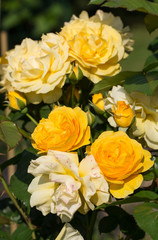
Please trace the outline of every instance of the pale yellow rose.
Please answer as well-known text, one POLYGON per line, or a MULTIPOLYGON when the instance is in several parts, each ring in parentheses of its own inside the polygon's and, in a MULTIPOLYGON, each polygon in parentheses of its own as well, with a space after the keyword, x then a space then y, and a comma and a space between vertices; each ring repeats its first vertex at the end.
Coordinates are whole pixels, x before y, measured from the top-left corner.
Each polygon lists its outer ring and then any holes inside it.
POLYGON ((47 155, 42 156, 35 160, 32 160, 27 172, 31 173, 35 177, 29 186, 28 191, 31 195, 30 202, 31 207, 37 206, 35 207, 41 211, 43 215, 47 215, 49 213, 57 214, 62 220, 64 222, 70 221, 72 219, 75 212, 79 211, 84 214, 90 209, 94 210, 94 204, 97 206, 109 200, 108 185, 99 168, 95 161, 93 156, 89 156, 81 161, 79 165, 78 156, 76 153, 69 153, 49 150, 47 155))
POLYGON ((128 52, 132 50, 132 45, 133 41, 129 39, 128 29, 123 29, 123 23, 119 17, 115 17, 110 13, 105 13, 101 10, 98 10, 94 16, 89 18, 88 13, 85 11, 82 12, 79 17, 73 16, 70 22, 66 23, 62 30, 59 34, 63 36, 67 42, 69 46, 69 53, 71 61, 76 61, 81 69, 83 73, 83 75, 90 79, 92 82, 96 83, 103 79, 104 76, 112 76, 120 72, 121 68, 120 63, 119 65, 120 60, 126 57, 128 52))
POLYGON ((2 91, 18 91, 25 94, 29 102, 36 104, 42 101, 46 103, 51 103, 58 100, 62 93, 61 89, 64 84, 66 79, 66 75, 70 70, 70 63, 68 60, 68 45, 62 37, 52 33, 42 36, 42 40, 38 42, 27 38, 22 41, 21 45, 17 45, 14 49, 6 53, 6 58, 8 62, 7 66, 3 67, 3 71, 1 84, 3 88, 2 87, 2 91))
POLYGON ((117 108, 116 110, 114 105, 113 108, 114 119, 118 126, 125 128, 129 127, 130 126, 133 119, 135 115, 132 109, 128 103, 128 105, 123 101, 117 101, 117 108))
POLYGON ((39 152, 46 152, 50 149, 53 150, 66 151, 70 151, 75 150, 81 147, 82 146, 87 145, 91 142, 89 141, 90 137, 90 128, 88 124, 87 116, 85 112, 80 109, 82 108, 77 107, 73 109, 69 107, 63 106, 65 107, 58 107, 56 108, 49 114, 48 119, 42 119, 37 126, 34 131, 32 135, 32 144, 35 149, 39 150, 39 152))
POLYGON ((79 230, 74 229, 69 223, 65 223, 62 229, 59 234, 55 240, 84 240, 82 236, 78 231, 79 230))
POLYGON ((117 198, 124 198, 129 195, 133 193, 135 189, 139 188, 143 181, 143 177, 141 173, 146 171, 153 166, 154 161, 151 161, 151 155, 148 151, 143 149, 141 145, 135 139, 130 139, 126 133, 122 131, 114 132, 110 131, 106 131, 101 134, 95 142, 91 145, 91 151, 102 172, 109 184, 110 191, 113 196, 117 198))
POLYGON ((14 109, 18 110, 22 110, 26 105, 26 103, 27 103, 25 98, 24 95, 19 93, 15 91, 9 91, 7 95, 7 97, 9 101, 9 106, 14 109))
MULTIPOLYGON (((135 120, 130 130, 134 137, 143 138, 144 138, 148 146, 153 149, 158 149, 158 102, 156 94, 153 96, 148 96, 142 93, 136 92, 130 93, 130 94, 126 92, 126 91, 123 87, 119 86, 114 86, 111 91, 110 90, 107 97, 105 100, 105 110, 112 113, 114 107, 117 108, 117 102, 119 101, 123 101, 133 109, 134 109, 135 115, 135 120)), ((116 122, 115 121, 113 116, 111 116, 108 120, 111 126, 116 127, 118 126, 116 122)))

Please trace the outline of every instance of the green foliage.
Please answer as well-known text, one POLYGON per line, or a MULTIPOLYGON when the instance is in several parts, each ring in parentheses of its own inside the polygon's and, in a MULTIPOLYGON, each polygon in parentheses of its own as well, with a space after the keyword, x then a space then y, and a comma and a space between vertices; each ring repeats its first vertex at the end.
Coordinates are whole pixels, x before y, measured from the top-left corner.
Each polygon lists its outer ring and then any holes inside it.
POLYGON ((129 214, 120 207, 114 206, 112 206, 105 209, 105 210, 108 214, 110 216, 102 218, 99 224, 99 230, 102 232, 109 232, 113 230, 119 225, 120 231, 123 233, 130 239, 136 240, 141 239, 144 237, 145 233, 137 226, 136 222, 133 217, 133 216, 129 214), (109 223, 108 221, 109 219, 109 223))
POLYGON ((20 153, 20 158, 18 162, 17 168, 15 173, 11 178, 10 186, 10 190, 13 192, 17 199, 19 199, 29 210, 30 204, 29 206, 30 195, 27 190, 28 186, 30 183, 33 177, 32 175, 27 173, 27 170, 31 160, 36 158, 37 157, 29 152, 25 151, 21 154, 20 153))
POLYGON ((144 67, 143 71, 146 72, 147 72, 157 67, 158 65, 158 53, 156 53, 152 55, 147 58, 145 64, 144 63, 144 67))
POLYGON ((136 221, 140 228, 141 228, 145 231, 151 236, 152 240, 157 240, 158 238, 158 233, 157 229, 158 223, 158 204, 154 203, 144 203, 144 204, 137 206, 134 211, 134 217, 136 221))
POLYGON ((10 148, 14 148, 19 142, 21 140, 22 136, 14 122, 8 121, 1 121, 0 124, 0 140, 1 140, 7 144, 10 148))
POLYGON ((10 221, 17 223, 20 223, 21 221, 21 217, 19 213, 17 211, 14 205, 10 199, 8 198, 3 198, 5 199, 1 199, 0 202, 0 213, 1 219, 3 216, 6 220, 7 221, 11 222, 10 221))
POLYGON ((151 2, 147 0, 114 0, 105 1, 103 0, 91 0, 90 3, 91 4, 102 4, 102 6, 109 7, 113 8, 112 7, 116 8, 121 7, 125 8, 130 11, 136 10, 139 11, 151 14, 156 15, 158 16, 158 4, 155 2, 151 2))
POLYGON ((13 240, 32 240, 32 231, 25 225, 27 224, 22 223, 24 224, 20 224, 13 234, 12 234, 10 239, 13 240))
POLYGON ((110 216, 103 217, 100 221, 98 226, 100 234, 101 233, 107 233, 112 231, 117 227, 118 223, 115 217, 110 215, 110 216))
POLYGON ((137 91, 143 93, 147 95, 153 95, 158 85, 158 72, 156 71, 152 72, 150 72, 145 74, 141 73, 132 77, 127 78, 125 81, 124 87, 127 91, 128 92, 133 92, 137 91))
POLYGON ((157 200, 158 198, 158 194, 155 193, 151 191, 143 190, 142 189, 141 193, 137 193, 132 196, 129 196, 128 198, 120 200, 117 200, 117 201, 106 204, 103 204, 97 207, 96 209, 103 209, 108 207, 115 206, 119 205, 132 203, 143 202, 148 202, 152 200, 153 202, 153 200, 157 200))
POLYGON ((158 28, 158 16, 152 15, 146 15, 144 19, 144 21, 146 25, 146 27, 149 32, 150 33, 154 31, 154 30, 158 28))
MULTIPOLYGON (((112 86, 118 85, 122 85, 123 83, 125 90, 126 88, 127 92, 134 92, 136 91, 144 93, 148 95, 153 95, 158 85, 158 72, 156 71, 152 71, 154 72, 146 72, 148 73, 142 72, 122 72, 112 77, 105 77, 103 80, 96 84, 95 85, 92 90, 91 93, 92 94, 103 91, 107 91, 112 88, 112 86)), ((152 57, 148 58, 148 59, 145 64, 144 70, 147 71, 148 71, 158 66, 158 62, 155 60, 157 55, 156 54, 154 58, 153 54, 152 57)))
POLYGON ((156 52, 158 49, 158 37, 154 39, 149 45, 148 49, 152 51, 152 52, 156 52))
POLYGON ((91 92, 91 94, 97 93, 103 91, 107 91, 112 88, 112 86, 120 84, 123 84, 127 78, 134 76, 137 74, 138 74, 138 72, 134 72, 129 71, 125 72, 121 72, 118 74, 114 76, 110 77, 106 77, 101 81, 99 83, 95 84, 91 92))

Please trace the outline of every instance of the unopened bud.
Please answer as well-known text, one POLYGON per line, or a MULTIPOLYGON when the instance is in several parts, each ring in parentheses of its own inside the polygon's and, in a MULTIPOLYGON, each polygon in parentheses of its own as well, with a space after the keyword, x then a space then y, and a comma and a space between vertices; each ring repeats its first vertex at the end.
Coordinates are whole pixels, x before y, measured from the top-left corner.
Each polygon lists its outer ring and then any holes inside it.
POLYGON ((9 101, 9 106, 13 109, 17 110, 21 110, 25 108, 27 103, 25 98, 24 95, 15 91, 9 91, 7 95, 7 97, 9 101))

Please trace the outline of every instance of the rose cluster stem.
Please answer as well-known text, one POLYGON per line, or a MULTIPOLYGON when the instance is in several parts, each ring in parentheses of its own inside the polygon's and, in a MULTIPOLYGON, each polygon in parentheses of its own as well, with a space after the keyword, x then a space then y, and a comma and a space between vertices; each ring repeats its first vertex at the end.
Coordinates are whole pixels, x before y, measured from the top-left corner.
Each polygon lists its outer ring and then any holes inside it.
POLYGON ((92 237, 95 223, 97 215, 97 211, 93 211, 91 217, 89 225, 87 231, 86 236, 86 240, 92 240, 92 237))
POLYGON ((14 204, 17 209, 20 213, 24 219, 29 228, 32 232, 32 239, 35 240, 36 238, 34 230, 34 227, 31 222, 27 215, 25 213, 19 205, 15 198, 11 192, 3 176, 2 177, 1 169, 0 172, 0 181, 1 181, 4 188, 6 192, 14 204))
POLYGON ((26 116, 36 125, 38 125, 38 122, 28 113, 26 113, 26 116))

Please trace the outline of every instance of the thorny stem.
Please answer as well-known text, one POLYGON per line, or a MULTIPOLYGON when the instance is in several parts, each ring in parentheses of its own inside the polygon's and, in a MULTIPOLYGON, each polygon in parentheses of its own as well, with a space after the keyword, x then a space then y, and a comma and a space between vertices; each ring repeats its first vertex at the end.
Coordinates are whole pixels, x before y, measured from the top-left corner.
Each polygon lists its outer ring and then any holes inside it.
POLYGON ((4 188, 6 192, 14 204, 15 206, 18 210, 24 219, 29 228, 32 232, 32 239, 34 240, 36 239, 35 230, 34 232, 34 227, 31 222, 30 220, 25 213, 21 208, 16 200, 14 196, 11 192, 3 176, 2 177, 1 169, 0 172, 0 181, 1 181, 4 188))
POLYGON ((36 125, 38 125, 38 122, 28 113, 26 113, 26 116, 36 125))

